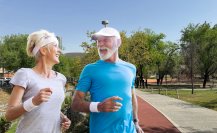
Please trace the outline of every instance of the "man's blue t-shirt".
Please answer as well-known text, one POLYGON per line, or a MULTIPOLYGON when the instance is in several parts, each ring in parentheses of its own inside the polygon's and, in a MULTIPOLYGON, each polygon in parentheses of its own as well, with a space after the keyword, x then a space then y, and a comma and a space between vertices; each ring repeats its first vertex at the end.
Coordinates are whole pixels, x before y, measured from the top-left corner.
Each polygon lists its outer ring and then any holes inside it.
POLYGON ((83 70, 80 76, 80 78, 76 89, 83 92, 90 92, 92 102, 101 102, 110 97, 115 96, 119 96, 124 100, 116 101, 122 103, 122 106, 120 110, 116 112, 102 112, 96 113, 90 112, 90 132, 93 133, 135 133, 135 127, 133 122, 132 97, 132 88, 134 88, 134 83, 136 74, 136 70, 135 66, 129 63, 120 60, 114 63, 107 62, 100 60, 92 64, 87 65, 83 70))

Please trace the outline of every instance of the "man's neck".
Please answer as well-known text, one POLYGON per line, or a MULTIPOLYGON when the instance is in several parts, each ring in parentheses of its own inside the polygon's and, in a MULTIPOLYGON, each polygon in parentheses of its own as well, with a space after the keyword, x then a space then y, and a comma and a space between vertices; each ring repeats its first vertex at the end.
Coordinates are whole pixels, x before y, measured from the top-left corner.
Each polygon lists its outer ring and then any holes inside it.
POLYGON ((114 54, 114 55, 109 58, 110 59, 104 60, 107 62, 115 63, 116 62, 120 59, 119 58, 118 54, 114 54))

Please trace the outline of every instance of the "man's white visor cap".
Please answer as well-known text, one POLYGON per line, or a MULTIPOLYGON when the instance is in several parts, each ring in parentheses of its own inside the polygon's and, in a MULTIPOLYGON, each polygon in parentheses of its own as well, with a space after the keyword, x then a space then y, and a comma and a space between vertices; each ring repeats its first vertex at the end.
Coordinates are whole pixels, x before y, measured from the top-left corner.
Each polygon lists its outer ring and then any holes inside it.
POLYGON ((93 34, 91 38, 93 39, 91 40, 97 40, 101 37, 105 36, 106 37, 116 37, 118 39, 122 38, 120 37, 120 33, 115 29, 110 27, 106 27, 104 28, 103 28, 99 31, 93 34))

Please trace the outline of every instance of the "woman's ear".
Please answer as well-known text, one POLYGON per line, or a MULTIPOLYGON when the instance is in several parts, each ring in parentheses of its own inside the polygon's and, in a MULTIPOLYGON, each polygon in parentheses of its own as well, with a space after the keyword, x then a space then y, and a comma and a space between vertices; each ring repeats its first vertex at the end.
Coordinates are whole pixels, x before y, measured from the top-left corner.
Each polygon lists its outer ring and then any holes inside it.
POLYGON ((40 52, 42 56, 46 55, 46 51, 47 52, 45 47, 41 47, 39 50, 39 52, 40 52))

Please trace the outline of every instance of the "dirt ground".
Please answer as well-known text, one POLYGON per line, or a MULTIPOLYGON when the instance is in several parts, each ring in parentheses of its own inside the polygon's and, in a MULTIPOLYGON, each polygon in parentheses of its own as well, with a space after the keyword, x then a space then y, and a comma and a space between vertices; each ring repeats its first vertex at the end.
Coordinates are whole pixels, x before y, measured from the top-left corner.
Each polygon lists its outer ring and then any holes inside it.
POLYGON ((7 103, 10 95, 2 90, 1 88, 0 91, 0 105, 5 104, 7 103))

